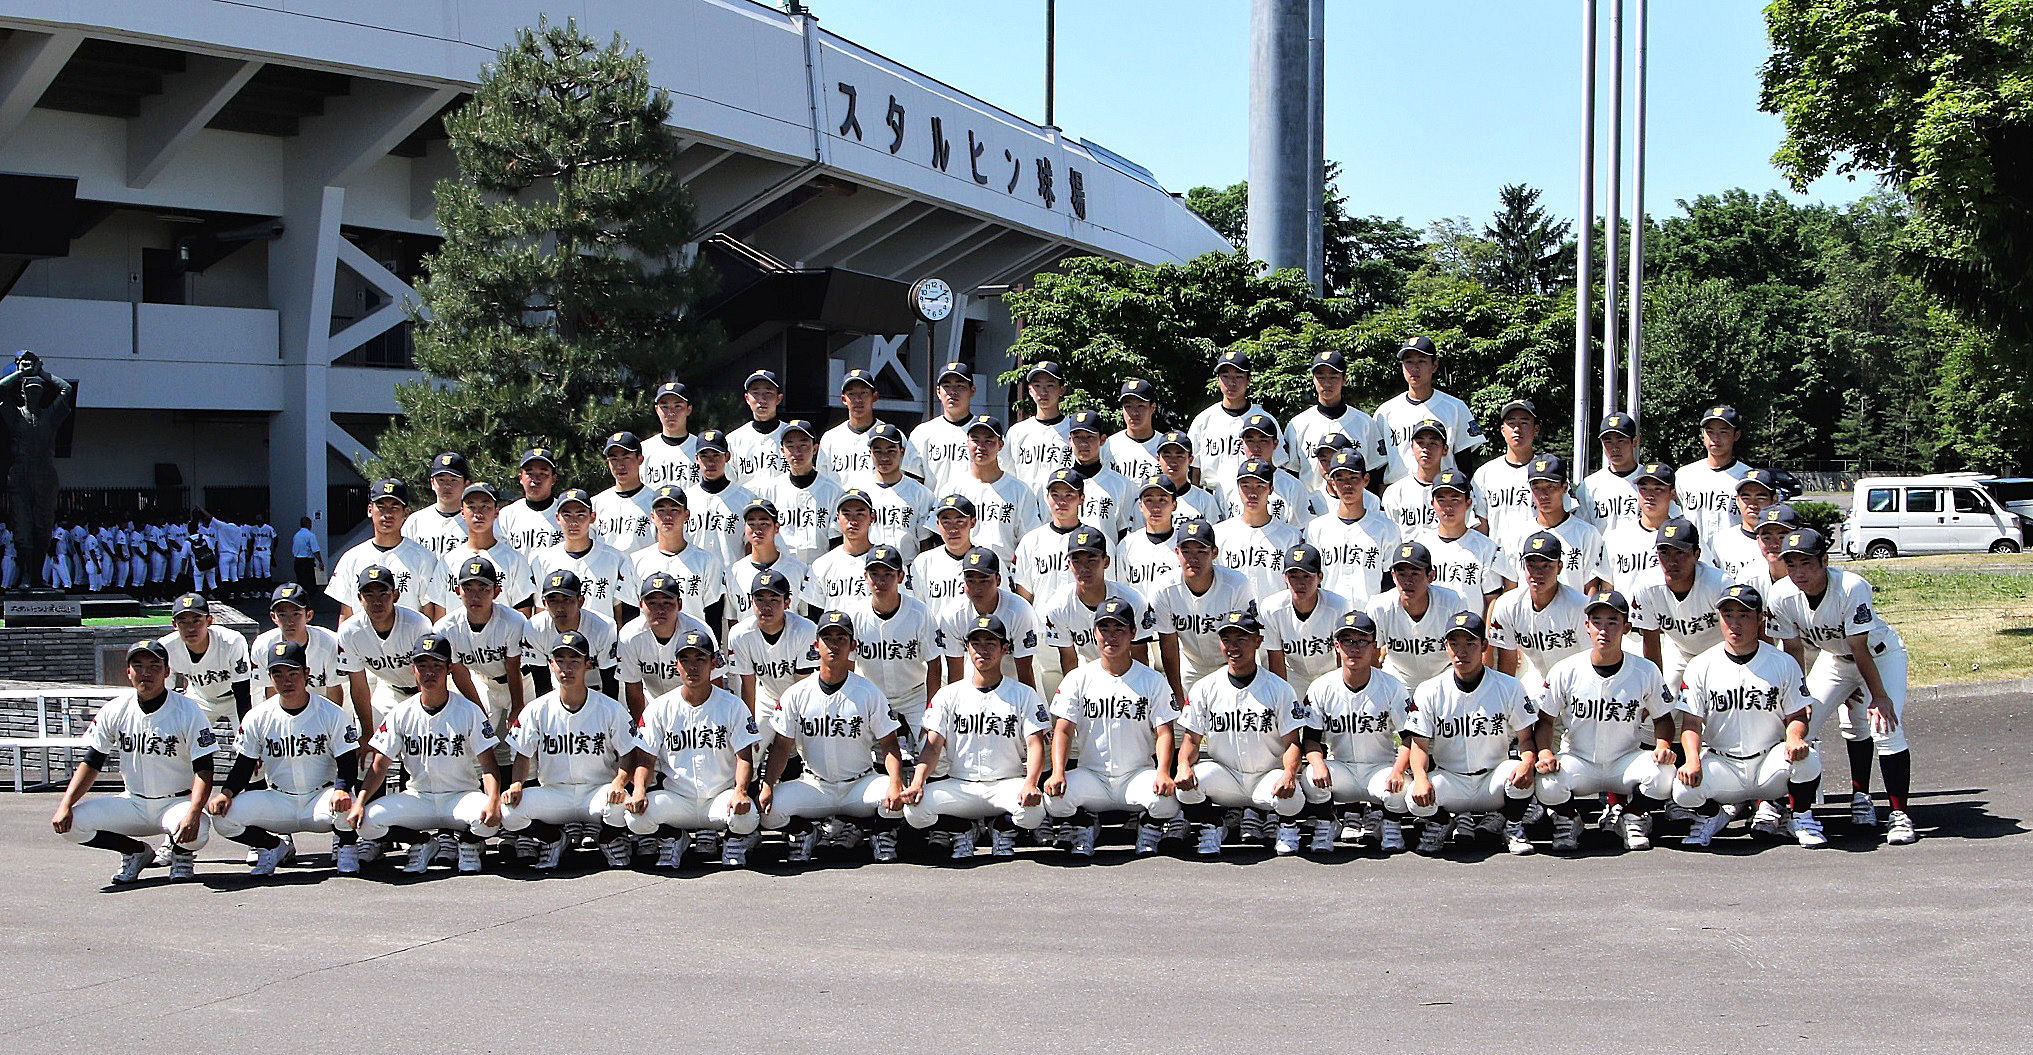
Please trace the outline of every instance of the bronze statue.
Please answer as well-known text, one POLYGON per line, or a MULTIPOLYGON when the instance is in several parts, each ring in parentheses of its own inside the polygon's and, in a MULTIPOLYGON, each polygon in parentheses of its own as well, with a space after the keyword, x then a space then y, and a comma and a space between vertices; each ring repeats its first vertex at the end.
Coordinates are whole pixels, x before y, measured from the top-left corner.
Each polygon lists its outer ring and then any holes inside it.
POLYGON ((51 374, 36 354, 24 349, 15 356, 15 368, 0 380, 0 417, 4 417, 11 454, 4 477, 9 522, 16 541, 21 589, 30 590, 42 587, 44 561, 54 523, 58 483, 55 454, 58 431, 71 412, 76 388, 68 381, 51 374))

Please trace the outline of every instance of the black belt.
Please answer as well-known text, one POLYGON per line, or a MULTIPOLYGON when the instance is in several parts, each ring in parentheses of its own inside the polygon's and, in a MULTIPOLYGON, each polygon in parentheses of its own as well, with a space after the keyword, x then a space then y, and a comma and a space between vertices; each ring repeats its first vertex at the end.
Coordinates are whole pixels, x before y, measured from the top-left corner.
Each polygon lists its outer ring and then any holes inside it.
POLYGON ((1724 757, 1732 760, 1739 761, 1755 760, 1761 758, 1768 753, 1769 749, 1745 755, 1741 755, 1725 752, 1717 752, 1724 757))

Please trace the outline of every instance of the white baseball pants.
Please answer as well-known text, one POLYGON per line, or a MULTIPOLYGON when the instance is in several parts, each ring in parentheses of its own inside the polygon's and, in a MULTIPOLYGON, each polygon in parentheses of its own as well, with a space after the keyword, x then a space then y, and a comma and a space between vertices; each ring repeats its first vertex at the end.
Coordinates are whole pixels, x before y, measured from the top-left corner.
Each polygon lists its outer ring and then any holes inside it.
POLYGON ((645 812, 640 815, 626 814, 626 825, 636 835, 652 835, 665 826, 685 830, 711 829, 728 831, 738 835, 753 833, 763 819, 752 803, 748 812, 737 814, 731 809, 736 789, 729 788, 708 799, 697 798, 662 789, 653 790, 648 794, 645 812))
POLYGON ((625 811, 621 803, 608 803, 610 784, 604 782, 599 784, 547 785, 525 788, 516 805, 503 805, 501 829, 518 833, 535 822, 557 825, 580 823, 596 823, 614 827, 623 827, 625 811))
POLYGON ((272 790, 249 790, 233 796, 228 813, 211 818, 218 835, 231 839, 252 827, 278 835, 303 832, 322 833, 349 827, 345 814, 334 814, 331 801, 337 790, 329 787, 310 792, 295 794, 272 790))
POLYGON ((763 826, 770 829, 784 828, 792 818, 869 817, 878 815, 886 819, 898 819, 904 815, 901 811, 888 811, 881 808, 887 792, 889 778, 886 772, 876 771, 850 781, 829 782, 820 780, 808 772, 796 780, 779 784, 775 789, 771 812, 763 818, 763 826))
POLYGON ((1873 737, 1877 754, 1883 756, 1908 750, 1904 713, 1908 692, 1908 654, 1903 642, 1895 638, 1883 653, 1873 653, 1881 681, 1899 719, 1898 727, 1888 734, 1878 735, 1872 731, 1868 711, 1870 696, 1854 661, 1823 652, 1812 662, 1805 684, 1815 702, 1811 707, 1809 739, 1819 742, 1824 721, 1832 713, 1840 713, 1840 729, 1844 740, 1855 741, 1873 737))
POLYGON ((1227 807, 1254 808, 1287 817, 1296 816, 1309 801, 1326 803, 1331 795, 1329 789, 1318 788, 1302 778, 1297 780, 1297 790, 1287 798, 1277 798, 1273 790, 1283 770, 1254 773, 1233 770, 1209 759, 1201 759, 1193 767, 1199 785, 1193 789, 1180 788, 1176 796, 1182 805, 1193 805, 1204 802, 1227 807))
POLYGON ((1008 815, 1019 828, 1036 829, 1047 815, 1043 802, 1032 806, 1022 806, 1019 801, 1026 780, 1020 776, 992 781, 967 781, 951 778, 930 781, 926 784, 921 802, 904 806, 903 817, 914 828, 931 828, 940 817, 979 819, 1008 815))
POLYGON ((1437 768, 1430 770, 1429 778, 1434 790, 1434 805, 1423 807, 1407 798, 1407 811, 1418 817, 1429 817, 1443 810, 1453 813, 1480 813, 1501 810, 1506 799, 1529 799, 1535 791, 1531 785, 1521 788, 1511 786, 1510 779, 1520 762, 1509 760, 1489 770, 1475 774, 1463 774, 1437 768))
POLYGON ((476 791, 435 793, 400 792, 379 797, 369 804, 358 832, 361 838, 372 841, 386 837, 391 829, 399 828, 426 833, 445 828, 465 829, 478 838, 488 838, 498 833, 499 827, 480 824, 480 816, 487 803, 486 794, 476 791))
MULTIPOLYGON (((68 841, 81 844, 87 842, 97 833, 104 832, 135 837, 167 836, 183 823, 191 806, 188 794, 151 798, 120 794, 89 798, 75 805, 71 828, 63 835, 68 841)), ((210 818, 201 812, 196 835, 192 842, 176 844, 183 849, 196 851, 207 843, 211 829, 210 818)))
POLYGON ((1656 800, 1665 800, 1671 793, 1675 780, 1673 767, 1659 765, 1648 750, 1627 752, 1602 763, 1563 753, 1557 755, 1559 767, 1554 773, 1538 776, 1533 790, 1539 802, 1548 806, 1564 804, 1575 797, 1611 793, 1628 795, 1634 792, 1656 800))
POLYGON ((1158 796, 1155 785, 1157 770, 1153 767, 1115 776, 1108 776, 1092 770, 1075 767, 1066 772, 1066 793, 1062 797, 1045 799, 1048 815, 1057 818, 1069 818, 1082 809, 1092 812, 1119 811, 1146 812, 1155 820, 1166 820, 1178 815, 1180 800, 1172 796, 1158 796))
POLYGON ((1706 802, 1729 804, 1768 799, 1784 800, 1790 783, 1811 781, 1820 778, 1822 768, 1819 753, 1813 749, 1798 763, 1788 762, 1783 742, 1758 755, 1743 759, 1732 758, 1705 748, 1702 754, 1702 785, 1690 788, 1676 779, 1672 789, 1673 802, 1689 808, 1697 807, 1706 802))
MULTIPOLYGON (((1325 764, 1330 776, 1329 796, 1332 802, 1345 804, 1361 802, 1381 805, 1390 813, 1407 813, 1406 791, 1390 792, 1386 786, 1394 763, 1350 763, 1329 759, 1325 764)), ((1409 776, 1404 787, 1409 788, 1409 776)))

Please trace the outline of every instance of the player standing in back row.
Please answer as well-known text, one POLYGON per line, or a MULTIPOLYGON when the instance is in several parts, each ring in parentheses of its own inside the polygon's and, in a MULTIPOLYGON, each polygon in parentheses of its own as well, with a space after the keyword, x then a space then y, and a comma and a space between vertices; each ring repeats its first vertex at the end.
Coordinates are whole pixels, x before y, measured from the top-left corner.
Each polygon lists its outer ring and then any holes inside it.
POLYGON ((1439 350, 1431 339, 1421 336, 1408 339, 1399 348, 1399 359, 1407 390, 1384 402, 1377 410, 1376 420, 1386 432, 1389 443, 1389 463, 1385 471, 1384 484, 1392 484, 1412 473, 1411 441, 1422 421, 1429 418, 1438 419, 1445 429, 1445 451, 1441 468, 1457 468, 1454 457, 1459 452, 1480 448, 1486 441, 1468 406, 1458 398, 1435 388, 1439 350))

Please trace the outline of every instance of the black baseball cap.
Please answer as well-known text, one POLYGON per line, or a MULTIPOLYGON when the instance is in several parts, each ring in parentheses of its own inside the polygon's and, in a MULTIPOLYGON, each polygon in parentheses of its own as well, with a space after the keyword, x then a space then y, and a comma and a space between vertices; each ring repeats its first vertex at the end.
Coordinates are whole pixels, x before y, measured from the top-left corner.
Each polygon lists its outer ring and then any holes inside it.
POLYGON ((1377 632, 1375 621, 1365 612, 1358 609, 1345 613, 1337 625, 1334 636, 1338 637, 1343 633, 1362 633, 1374 637, 1377 632))
POLYGON ((743 390, 757 381, 763 381, 781 390, 782 386, 778 376, 774 371, 766 369, 759 369, 750 373, 743 382, 743 390))
POLYGON ((801 418, 793 418, 783 422, 782 431, 779 437, 779 444, 793 432, 800 432, 815 440, 819 437, 819 430, 811 421, 801 418))
POLYGON ((1308 572, 1315 575, 1321 574, 1323 561, 1320 551, 1313 545, 1303 542, 1289 548, 1285 552, 1283 561, 1284 571, 1288 573, 1295 571, 1308 572))
POLYGON ((1098 435, 1104 434, 1105 430, 1099 414, 1090 410, 1083 410, 1070 416, 1068 426, 1069 435, 1074 432, 1089 432, 1098 435))
POLYGON ((1741 417, 1735 408, 1726 404, 1717 404, 1708 408, 1700 420, 1700 424, 1704 425, 1711 421, 1720 421, 1734 428, 1741 428, 1741 417))
POLYGON ((1168 496, 1176 498, 1178 493, 1172 481, 1161 473, 1150 473, 1143 477, 1139 484, 1139 488, 1137 494, 1139 499, 1147 492, 1155 489, 1163 492, 1168 496))
POLYGON ((556 508, 561 511, 565 505, 573 503, 584 505, 588 510, 592 510, 592 497, 585 489, 574 487, 561 492, 557 497, 556 508))
POLYGON ((664 382, 656 389, 653 398, 653 403, 659 401, 666 396, 672 396, 690 403, 689 390, 684 382, 673 379, 664 382))
POLYGON ((855 634, 851 615, 845 611, 835 610, 830 610, 823 613, 815 622, 816 632, 821 635, 829 629, 842 629, 851 637, 855 634))
POLYGON ((1176 446, 1185 450, 1190 454, 1193 448, 1193 442, 1186 432, 1173 430, 1163 433, 1159 441, 1157 449, 1160 453, 1167 447, 1176 446))
POLYGON ((1403 542, 1395 550, 1390 568, 1392 570, 1399 566, 1410 566, 1430 572, 1432 565, 1431 552, 1420 542, 1403 542))
POLYGON ((1342 471, 1364 474, 1368 473, 1369 469, 1361 452, 1351 448, 1337 451, 1330 462, 1327 472, 1329 476, 1342 471))
POLYGON ((557 641, 549 651, 553 657, 561 653, 573 653, 585 658, 591 658, 593 654, 593 647, 585 634, 577 630, 569 630, 561 633, 557 641))
POLYGON ((1092 622, 1098 626, 1101 622, 1108 621, 1117 622, 1134 629, 1137 618, 1134 606, 1122 597, 1111 595, 1096 609, 1092 622))
POLYGON ((1789 532, 1800 526, 1797 512, 1790 504, 1780 503, 1769 507, 1761 512, 1756 530, 1761 535, 1765 528, 1775 526, 1780 527, 1789 532))
POLYGON ((1102 533, 1092 528, 1081 526, 1073 531, 1068 537, 1068 556, 1085 553, 1106 555, 1108 549, 1105 538, 1102 533))
POLYGON ((1599 607, 1607 607, 1615 610, 1627 618, 1630 616, 1631 606, 1625 596, 1619 591, 1612 589, 1605 589, 1590 595, 1584 606, 1584 613, 1589 612, 1599 607))
POLYGON ((356 591, 363 592, 369 585, 381 585, 392 590, 396 589, 396 580, 389 568, 379 565, 371 565, 361 569, 356 578, 356 591))
POLYGON ((1000 559, 994 551, 985 547, 976 546, 968 550, 961 559, 963 575, 974 573, 993 575, 1000 575, 1000 559))
POLYGON ((534 447, 524 451, 517 466, 522 467, 534 462, 542 462, 556 468, 555 456, 551 448, 545 447, 534 447))
POLYGON ((970 638, 977 634, 988 634, 1005 642, 1009 640, 1009 635, 1005 625, 999 617, 993 614, 977 615, 969 624, 964 637, 970 638))
POLYGON ((1753 485, 1765 487, 1769 491, 1776 494, 1780 491, 1775 470, 1760 468, 1751 468, 1736 482, 1735 490, 1740 493, 1746 486, 1753 485))
POLYGON ((1432 339, 1422 336, 1415 336, 1402 342, 1398 351, 1398 356, 1401 360, 1407 352, 1413 352, 1438 357, 1439 351, 1432 339))
POLYGON ((1251 413, 1246 416, 1239 433, 1257 432, 1275 439, 1279 436, 1279 426, 1276 420, 1266 413, 1251 413))
POLYGON ((866 369, 856 368, 846 371, 843 375, 839 388, 843 393, 851 386, 855 384, 861 384, 873 390, 877 389, 872 375, 866 369))
POLYGON ((1313 444, 1313 452, 1316 456, 1324 451, 1336 451, 1353 449, 1354 443, 1346 434, 1340 431, 1327 432, 1313 444))
POLYGON ((1782 542, 1780 552, 1781 556, 1796 554, 1811 556, 1819 556, 1827 552, 1827 539, 1817 530, 1810 527, 1802 527, 1789 533, 1782 542))
POLYGON ((1559 455, 1544 455, 1535 458, 1527 465, 1527 483, 1544 480, 1566 484, 1570 478, 1567 462, 1559 455))
POLYGON ((680 654, 688 650, 703 652, 710 656, 716 652, 712 638, 708 635, 699 631, 693 630, 685 633, 682 637, 676 652, 680 654))
POLYGON ((602 449, 603 454, 618 447, 630 453, 640 453, 642 449, 641 441, 634 433, 627 431, 618 431, 608 436, 603 444, 602 449))
POLYGON ((701 451, 716 451, 723 454, 729 453, 729 447, 726 435, 722 430, 714 429, 708 429, 697 434, 696 450, 701 451))
POLYGON ((935 508, 935 518, 939 512, 954 511, 970 519, 976 517, 976 508, 973 502, 968 497, 958 494, 949 494, 941 500, 935 508))
POLYGON ((1334 350, 1324 350, 1315 354, 1312 360, 1311 369, 1329 368, 1341 373, 1346 373, 1346 359, 1342 352, 1334 350))
POLYGON ((1559 535, 1546 531, 1537 531, 1528 536, 1523 545, 1520 555, 1520 560, 1536 557, 1542 557, 1558 563, 1563 559, 1565 546, 1559 535))
POLYGON ((1443 638, 1456 633, 1468 633, 1480 640, 1487 640, 1485 621, 1480 614, 1469 611, 1462 611, 1456 613, 1448 619, 1443 638))
POLYGON ((896 547, 888 545, 877 545, 870 548, 864 556, 864 566, 884 566, 900 572, 904 567, 903 555, 896 547))
POLYGON ((169 660, 167 648, 159 641, 155 639, 142 639, 134 642, 128 646, 125 654, 126 660, 130 662, 137 656, 143 654, 152 655, 166 664, 169 660))
POLYGON ((682 595, 679 580, 674 576, 666 572, 659 571, 648 576, 642 584, 638 594, 639 598, 646 599, 653 594, 661 594, 681 599, 682 595))
POLYGON ((935 384, 942 382, 948 377, 958 377, 972 384, 972 376, 971 369, 965 362, 953 361, 944 364, 935 378, 935 384))
POLYGON ((1453 490, 1465 496, 1472 493, 1472 485, 1467 474, 1457 469, 1445 469, 1438 474, 1429 490, 1430 494, 1436 494, 1443 490, 1453 490))
POLYGON ((689 507, 688 495, 683 487, 675 484, 661 484, 653 491, 651 504, 652 508, 666 502, 670 502, 685 508, 689 507))
POLYGON ((463 455, 455 452, 442 452, 433 458, 428 475, 432 477, 449 474, 463 479, 469 477, 467 461, 463 455))
POLYGON ((1655 534, 1655 547, 1669 546, 1689 552, 1698 552, 1699 536, 1698 528, 1690 521, 1684 518, 1672 518, 1662 524, 1655 534))
POLYGON ((391 478, 382 478, 369 486, 368 495, 370 505, 382 500, 390 499, 408 505, 408 493, 406 484, 402 480, 391 478))
POLYGON ((780 571, 773 568, 765 568, 757 571, 751 582, 749 594, 770 592, 789 597, 791 592, 788 578, 780 571))
POLYGON ((1123 382, 1118 393, 1118 405, 1125 400, 1133 398, 1155 403, 1155 388, 1147 379, 1133 378, 1123 382))
POLYGON ((844 490, 834 502, 833 507, 835 512, 851 502, 859 502, 872 511, 873 507, 873 501, 867 492, 857 487, 844 490))
POLYGON ((1429 416, 1417 421, 1408 435, 1408 439, 1415 438, 1423 433, 1430 432, 1436 433, 1445 441, 1448 437, 1448 431, 1444 423, 1433 417, 1429 416))
POLYGON ((174 600, 171 610, 173 616, 192 612, 209 615, 209 606, 206 598, 195 592, 181 594, 174 600))
POLYGON ((269 607, 272 611, 278 605, 287 603, 307 608, 311 607, 308 593, 300 583, 286 582, 277 586, 272 593, 269 607))
POLYGON ((1048 493, 1052 485, 1062 485, 1067 486, 1078 492, 1084 492, 1085 477, 1075 469, 1056 469, 1048 476, 1045 485, 1045 489, 1048 493))
POLYGON ((894 424, 882 421, 876 421, 869 429, 866 435, 866 442, 872 444, 879 440, 890 442, 900 446, 904 445, 905 439, 903 432, 894 424))
POLYGON ((426 658, 435 658, 449 664, 452 659, 452 650, 450 640, 441 634, 433 632, 422 636, 411 651, 410 658, 412 662, 426 658))
POLYGON ((1500 409, 1497 419, 1500 424, 1513 410, 1522 410, 1537 421, 1539 417, 1535 405, 1532 400, 1525 398, 1515 398, 1505 403, 1500 409))
POLYGON ((1034 379, 1041 374, 1063 382, 1064 378, 1063 371, 1059 363, 1052 360, 1043 360, 1029 367, 1024 374, 1026 382, 1034 379))
POLYGON ((307 669, 308 664, 304 645, 290 641, 277 641, 269 649, 264 659, 265 666, 269 669, 284 667, 307 669))
POLYGON ((499 585, 500 575, 492 561, 483 556, 474 556, 461 564, 458 581, 461 585, 470 581, 482 581, 492 585, 499 585))
POLYGON ((1176 525, 1175 535, 1176 545, 1182 545, 1188 542, 1198 543, 1211 548, 1218 548, 1213 525, 1203 518, 1196 517, 1176 525))
POLYGON ((1762 596, 1756 588, 1748 584, 1735 584, 1726 588, 1714 606, 1719 609, 1725 605, 1735 603, 1753 611, 1764 611, 1764 602, 1762 596))
POLYGON ((567 570, 553 571, 545 577, 542 596, 546 597, 556 595, 583 596, 583 584, 577 573, 567 570))
POLYGON ((1230 349, 1220 353, 1215 361, 1214 369, 1217 373, 1223 367, 1228 367, 1247 373, 1251 371, 1251 360, 1247 353, 1238 349, 1230 349))
POLYGON ((1676 483, 1676 471, 1671 465, 1655 462, 1642 464, 1629 479, 1633 485, 1649 480, 1671 487, 1676 483))
POLYGON ((776 506, 770 499, 759 497, 753 497, 744 507, 741 514, 744 520, 748 514, 759 511, 765 513, 774 521, 781 522, 781 518, 776 506))
POLYGON ((1601 420, 1597 433, 1598 438, 1604 435, 1613 434, 1635 437, 1638 431, 1637 420, 1631 415, 1620 410, 1605 415, 1601 420))
POLYGON ((985 429, 991 432, 996 438, 1001 439, 1004 435, 1004 427, 1000 421, 991 415, 984 414, 975 416, 969 419, 965 431, 970 434, 977 429, 985 429))
POLYGON ((500 498, 499 491, 494 485, 484 482, 472 482, 462 491, 461 498, 462 502, 476 495, 483 495, 498 505, 500 498))
POLYGON ((1249 609, 1225 611, 1216 626, 1217 633, 1233 629, 1253 633, 1262 633, 1262 626, 1254 611, 1249 609))
POLYGON ((1236 478, 1238 482, 1245 479, 1254 479, 1270 485, 1274 477, 1274 470, 1270 463, 1261 459, 1249 458, 1240 463, 1236 470, 1236 478))

